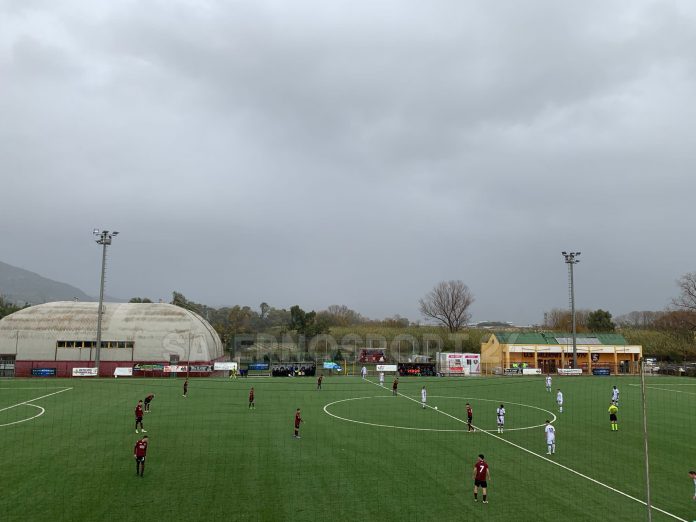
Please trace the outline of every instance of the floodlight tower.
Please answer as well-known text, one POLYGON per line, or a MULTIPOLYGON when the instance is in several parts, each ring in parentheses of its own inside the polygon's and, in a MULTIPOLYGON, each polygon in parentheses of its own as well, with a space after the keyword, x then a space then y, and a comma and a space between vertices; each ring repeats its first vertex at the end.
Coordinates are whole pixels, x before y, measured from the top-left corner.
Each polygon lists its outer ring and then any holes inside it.
POLYGON ((100 293, 98 306, 97 327, 97 334, 95 360, 95 366, 97 369, 97 375, 99 375, 100 353, 102 343, 101 340, 101 329, 103 309, 103 302, 105 281, 106 265, 106 256, 107 246, 111 245, 113 237, 117 236, 120 233, 116 231, 111 232, 107 230, 94 229, 93 234, 97 243, 103 246, 102 257, 100 289, 100 293))
POLYGON ((565 262, 568 266, 569 272, 569 288, 572 323, 573 358, 573 368, 577 368, 577 355, 576 332, 576 316, 575 311, 574 288, 573 266, 581 261, 577 258, 582 252, 567 252, 563 251, 562 254, 565 258, 565 262))

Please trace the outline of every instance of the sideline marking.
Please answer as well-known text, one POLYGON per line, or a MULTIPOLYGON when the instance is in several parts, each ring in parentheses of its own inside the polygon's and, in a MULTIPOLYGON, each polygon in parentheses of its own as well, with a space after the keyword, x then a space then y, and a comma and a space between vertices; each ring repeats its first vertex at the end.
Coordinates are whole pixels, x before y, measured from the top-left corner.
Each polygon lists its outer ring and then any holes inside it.
POLYGON ((44 414, 46 410, 42 407, 37 405, 31 404, 26 404, 27 406, 31 406, 37 408, 42 411, 37 414, 31 417, 24 419, 8 423, 2 424, 0 424, 0 427, 3 427, 21 423, 29 421, 34 419, 44 414))
MULTIPOLYGON (((479 430, 487 435, 512 446, 568 471, 578 476, 612 491, 641 504, 647 506, 646 502, 631 495, 599 481, 564 465, 545 457, 495 434, 484 430, 479 430)), ((681 522, 688 522, 687 520, 657 507, 652 504, 652 509, 660 512, 681 522)), ((467 422, 439 409, 434 411, 438 412, 451 418, 457 421, 465 424, 467 422)), ((407 399, 420 404, 419 401, 401 393, 397 392, 397 394, 407 399)), ((380 385, 368 379, 365 380, 376 386, 380 385)), ((429 406, 431 409, 435 409, 429 406)))
POLYGON ((0 386, 0 390, 39 390, 60 389, 67 389, 64 387, 4 387, 0 386))
MULTIPOLYGON (((666 391, 675 393, 679 393, 692 395, 696 395, 696 393, 678 390, 674 390, 667 388, 658 387, 653 385, 647 385, 646 383, 646 389, 652 389, 660 391, 666 391)), ((634 384, 630 384, 630 386, 639 386, 641 385, 634 384)), ((666 385, 661 385, 664 386, 669 386, 669 384, 664 384, 666 385)))
POLYGON ((1 409, 0 408, 0 412, 2 412, 13 408, 33 402, 47 397, 68 391, 74 389, 71 387, 69 388, 65 388, 59 391, 48 394, 32 399, 12 405, 1 409))
MULTIPOLYGON (((392 395, 383 395, 379 396, 374 396, 358 397, 334 401, 325 405, 323 409, 325 413, 333 417, 341 420, 370 426, 417 431, 450 432, 464 432, 464 429, 445 429, 409 427, 379 424, 342 417, 328 411, 329 407, 338 403, 359 400, 378 398, 385 398, 392 397, 392 395)), ((464 400, 483 401, 499 403, 506 401, 488 399, 483 399, 472 397, 461 397, 439 396, 432 395, 431 398, 440 398, 464 400)), ((539 410, 550 414, 553 418, 552 423, 556 421, 557 417, 552 412, 538 407, 520 403, 510 402, 506 403, 539 410)), ((518 431, 542 427, 546 424, 537 425, 517 428, 509 428, 505 431, 518 431)), ((481 431, 494 431, 492 430, 478 430, 481 431)), ((427 407, 434 409, 426 404, 427 407)))

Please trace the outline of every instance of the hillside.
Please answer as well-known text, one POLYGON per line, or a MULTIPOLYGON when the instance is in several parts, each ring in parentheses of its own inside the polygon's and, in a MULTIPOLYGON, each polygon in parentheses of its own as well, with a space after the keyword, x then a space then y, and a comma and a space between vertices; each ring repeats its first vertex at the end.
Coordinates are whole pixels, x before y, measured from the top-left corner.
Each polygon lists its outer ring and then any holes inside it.
POLYGON ((36 304, 47 302, 72 300, 76 298, 82 301, 92 301, 93 299, 78 288, 68 284, 51 280, 33 272, 4 263, 0 261, 0 294, 6 301, 21 304, 27 303, 36 304))

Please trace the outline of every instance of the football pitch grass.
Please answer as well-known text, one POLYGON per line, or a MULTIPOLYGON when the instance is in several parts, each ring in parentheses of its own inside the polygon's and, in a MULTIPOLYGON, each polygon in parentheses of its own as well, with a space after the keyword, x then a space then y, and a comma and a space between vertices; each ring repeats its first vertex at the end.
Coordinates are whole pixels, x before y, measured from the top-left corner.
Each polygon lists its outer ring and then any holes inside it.
MULTIPOLYGON (((545 391, 543 377, 451 378, 403 378, 396 397, 392 396, 390 376, 382 389, 374 377, 326 377, 320 392, 314 378, 191 379, 188 398, 182 397, 182 379, 42 380, 37 378, 0 381, 0 439, 3 443, 0 520, 139 520, 369 520, 612 521, 646 521, 642 423, 639 380, 635 377, 554 377, 552 394, 545 391), (151 392, 156 395, 144 422, 150 441, 144 478, 136 477, 133 453, 135 404, 151 392), (489 504, 472 501, 472 468, 480 452, 490 464, 489 504), (619 432, 610 431, 607 409, 613 383, 620 388, 619 432), (543 423, 556 415, 557 454, 547 457, 543 423), (497 434, 495 410, 502 402, 507 410, 505 434, 497 434), (471 403, 478 432, 467 434, 465 402, 471 403), (295 408, 302 408, 301 440, 292 437, 295 408), (555 401, 556 387, 564 391, 564 412, 559 414, 555 401), (256 392, 256 411, 248 410, 248 390, 253 385, 256 392), (420 386, 427 386, 429 409, 420 407, 420 386)), ((696 380, 650 377, 647 387, 653 517, 653 521, 696 520, 696 504, 688 471, 696 466, 693 441, 696 380)))

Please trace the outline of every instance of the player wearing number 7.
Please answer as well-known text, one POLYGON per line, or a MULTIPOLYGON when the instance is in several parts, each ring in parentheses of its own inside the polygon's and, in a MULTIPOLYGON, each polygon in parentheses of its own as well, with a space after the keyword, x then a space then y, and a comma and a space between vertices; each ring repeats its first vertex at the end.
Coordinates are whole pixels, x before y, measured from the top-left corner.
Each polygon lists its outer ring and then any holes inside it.
POLYGON ((487 481, 490 480, 490 473, 488 465, 484 458, 484 454, 479 454, 478 459, 474 466, 473 473, 474 487, 473 491, 474 497, 474 501, 478 503, 478 488, 481 487, 482 491, 483 503, 488 504, 487 495, 487 481))

